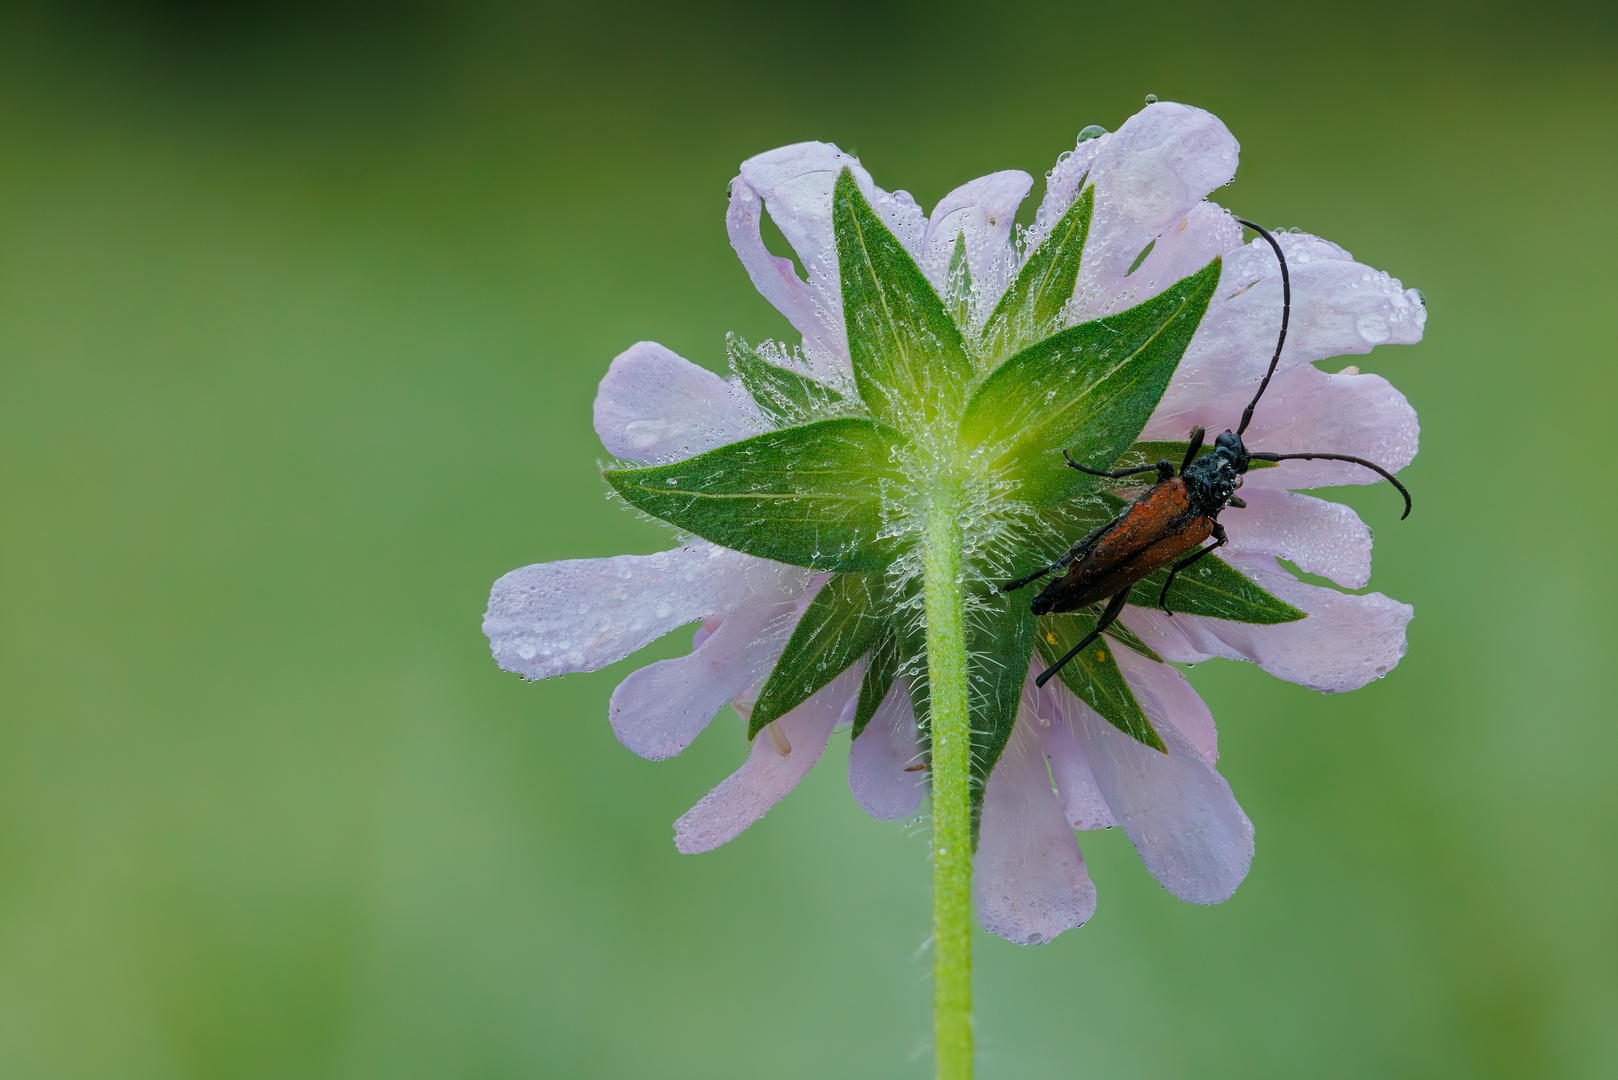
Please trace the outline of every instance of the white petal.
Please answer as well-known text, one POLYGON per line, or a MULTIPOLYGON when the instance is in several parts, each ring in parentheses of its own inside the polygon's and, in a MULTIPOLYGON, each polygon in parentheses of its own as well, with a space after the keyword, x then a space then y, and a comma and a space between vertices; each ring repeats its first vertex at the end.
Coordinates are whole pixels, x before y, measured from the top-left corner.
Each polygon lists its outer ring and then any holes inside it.
POLYGON ((763 427, 753 403, 717 375, 684 359, 654 342, 639 342, 614 359, 600 385, 594 405, 595 428, 608 452, 619 458, 646 462, 679 460, 761 431, 763 427))
POLYGON ((1229 898, 1246 875, 1254 852, 1252 826, 1222 778, 1173 723, 1155 725, 1169 753, 1154 751, 1121 732, 1061 686, 1056 694, 1103 796, 1152 875, 1174 896, 1192 903, 1213 904, 1229 898))
MULTIPOLYGON (((1277 238, 1287 256, 1292 292, 1288 334, 1278 368, 1282 370, 1340 355, 1368 353, 1375 345, 1413 343, 1421 339, 1427 311, 1415 290, 1406 290, 1397 279, 1359 263, 1339 246, 1309 235, 1280 234, 1277 238)), ((1197 401, 1245 388, 1250 397, 1273 355, 1282 312, 1281 270, 1272 250, 1260 237, 1228 255, 1217 292, 1159 408, 1160 414, 1184 411, 1197 401)))
POLYGON ((834 364, 847 364, 846 340, 841 309, 841 293, 830 200, 836 180, 843 167, 851 170, 859 187, 876 212, 913 254, 920 254, 926 220, 907 192, 888 193, 877 188, 859 162, 829 143, 806 142, 772 150, 744 161, 731 190, 731 207, 726 219, 732 244, 758 290, 778 308, 804 336, 805 352, 822 375, 834 364), (798 278, 789 261, 769 254, 761 239, 759 207, 761 203, 800 259, 809 281, 798 278))
POLYGON ((830 734, 859 685, 860 665, 843 673, 795 709, 776 721, 791 751, 783 755, 766 732, 754 739, 747 761, 674 824, 676 849, 686 854, 711 850, 734 838, 762 816, 800 781, 822 754, 830 734))
POLYGON ((609 710, 612 726, 623 746, 652 761, 676 755, 685 749, 725 705, 768 676, 802 613, 790 579, 777 589, 755 593, 717 621, 717 627, 689 655, 660 661, 631 673, 612 693, 609 710))
POLYGON ((1193 663, 1215 656, 1253 661, 1273 675, 1325 693, 1356 689, 1392 670, 1407 649, 1405 630, 1414 609, 1380 594, 1352 595, 1302 583, 1273 567, 1261 568, 1241 564, 1258 556, 1232 556, 1231 561, 1272 594, 1309 613, 1307 618, 1291 623, 1263 626, 1182 614, 1169 617, 1157 610, 1127 607, 1121 619, 1155 650, 1168 659, 1193 663))
POLYGON ((972 181, 947 194, 933 209, 927 228, 922 269, 941 293, 947 286, 946 278, 957 238, 964 233, 967 245, 967 260, 979 310, 990 311, 1008 284, 1014 261, 1010 239, 1017 209, 1032 187, 1032 178, 1020 171, 1001 171, 972 181))
POLYGON ((980 922, 985 929, 1018 944, 1041 944, 1088 920, 1095 911, 1096 894, 1071 827, 1051 786, 1044 755, 1030 719, 1021 717, 991 775, 985 797, 979 846, 974 861, 973 889, 980 922))
POLYGON ((1126 307, 1129 290, 1124 283, 1128 270, 1147 245, 1178 225, 1209 192, 1229 181, 1235 173, 1240 146, 1221 122, 1206 111, 1175 103, 1158 103, 1131 117, 1097 154, 1090 174, 1096 185, 1096 207, 1076 291, 1087 319, 1126 307))
POLYGON ((536 564, 510 572, 494 582, 483 626, 499 667, 531 679, 597 669, 621 659, 677 627, 733 608, 752 592, 781 588, 806 579, 803 571, 698 541, 678 549, 647 556, 626 556, 536 564))
POLYGON ((896 679, 867 726, 852 744, 849 762, 849 784, 856 801, 870 815, 880 820, 904 820, 916 814, 926 783, 926 773, 921 770, 909 771, 922 761, 917 741, 917 729, 908 688, 903 680, 896 679))
MULTIPOLYGON (((1278 373, 1260 402, 1244 440, 1249 450, 1282 453, 1317 451, 1361 456, 1395 473, 1410 463, 1419 446, 1419 426, 1415 413, 1403 395, 1381 376, 1348 372, 1328 375, 1308 365, 1278 373)), ((1377 472, 1346 462, 1293 460, 1247 473, 1245 487, 1289 489, 1380 482, 1377 472)), ((1184 439, 1192 426, 1203 425, 1212 433, 1235 427, 1256 388, 1256 383, 1174 414, 1159 408, 1142 434, 1143 439, 1184 439)), ((1395 493, 1391 496, 1402 512, 1402 502, 1395 493)))

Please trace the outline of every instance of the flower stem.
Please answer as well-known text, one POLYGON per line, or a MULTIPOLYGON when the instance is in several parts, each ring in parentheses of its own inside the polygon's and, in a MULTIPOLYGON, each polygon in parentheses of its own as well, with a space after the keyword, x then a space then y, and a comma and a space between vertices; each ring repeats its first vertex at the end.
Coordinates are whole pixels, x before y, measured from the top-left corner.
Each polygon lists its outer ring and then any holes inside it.
POLYGON ((933 834, 935 1050, 938 1080, 970 1080, 972 1071, 971 982, 971 855, 969 786, 970 740, 962 568, 961 492, 952 485, 937 491, 927 518, 923 554, 924 593, 930 712, 933 834))

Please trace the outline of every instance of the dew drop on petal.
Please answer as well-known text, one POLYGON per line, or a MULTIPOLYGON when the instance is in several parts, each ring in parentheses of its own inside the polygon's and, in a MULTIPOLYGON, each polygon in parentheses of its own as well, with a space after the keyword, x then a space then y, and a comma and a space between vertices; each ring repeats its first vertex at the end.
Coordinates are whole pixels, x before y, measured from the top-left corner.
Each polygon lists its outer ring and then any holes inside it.
POLYGON ((1372 345, 1379 344, 1388 340, 1391 334, 1386 318, 1379 314, 1372 313, 1362 316, 1356 323, 1356 329, 1363 340, 1372 345))
POLYGON ((1079 132, 1077 142, 1082 143, 1097 138, 1107 133, 1107 129, 1099 125, 1088 125, 1079 132))
POLYGON ((666 436, 668 424, 661 420, 637 420, 624 425, 623 438, 627 448, 638 451, 647 449, 654 446, 666 436))
POLYGON ((1158 99, 1155 94, 1147 94, 1145 98, 1145 103, 1148 105, 1157 103, 1158 99))

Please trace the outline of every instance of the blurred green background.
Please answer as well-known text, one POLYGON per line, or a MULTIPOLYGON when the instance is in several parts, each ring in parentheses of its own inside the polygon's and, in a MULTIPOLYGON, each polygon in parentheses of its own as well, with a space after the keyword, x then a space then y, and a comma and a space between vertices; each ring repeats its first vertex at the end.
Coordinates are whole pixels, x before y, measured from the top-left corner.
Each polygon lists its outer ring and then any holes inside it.
POLYGON ((532 686, 495 670, 478 626, 490 582, 530 561, 658 550, 666 537, 604 498, 589 403, 611 357, 643 337, 720 368, 724 332, 785 333, 730 253, 722 224, 726 184, 744 156, 805 137, 835 140, 927 206, 963 179, 1011 166, 1040 175, 1086 123, 1116 128, 1151 93, 1216 111, 1244 145, 1239 179, 1219 200, 1253 218, 1317 231, 1428 295, 1428 341, 1360 359, 1408 393, 1425 427, 1408 523, 1385 486, 1345 494, 1379 532, 1375 588, 1416 605, 1409 657, 1383 682, 1331 699, 1219 661, 1192 672, 1221 722, 1223 771, 1258 827, 1258 859, 1235 899, 1211 910, 1178 903, 1153 883, 1118 830, 1082 838, 1102 899, 1093 923, 1034 950, 979 935, 977 991, 982 1077, 1610 1077, 1618 1074, 1618 749, 1609 664, 1614 638, 1614 189, 1618 174, 1618 32, 1597 7, 989 4, 534 8, 494 3, 81 3, 0 12, 0 1077, 19 1078, 923 1077, 930 1073, 926 834, 866 819, 846 793, 843 738, 800 789, 734 844, 699 858, 675 854, 669 824, 743 757, 739 727, 724 717, 681 759, 652 765, 618 747, 605 719, 606 696, 630 666, 689 646, 681 634, 611 671, 532 686))

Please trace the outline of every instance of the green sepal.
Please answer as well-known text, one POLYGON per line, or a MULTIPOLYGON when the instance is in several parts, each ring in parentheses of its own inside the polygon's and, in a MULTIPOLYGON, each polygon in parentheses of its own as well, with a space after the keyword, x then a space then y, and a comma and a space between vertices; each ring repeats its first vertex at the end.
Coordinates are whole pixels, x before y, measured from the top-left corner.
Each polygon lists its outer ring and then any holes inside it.
POLYGON ((1164 663, 1163 659, 1132 631, 1116 620, 1103 631, 1104 636, 1111 637, 1137 653, 1157 663, 1164 663))
MULTIPOLYGON (((1093 642, 1066 664, 1057 675, 1071 692, 1119 730, 1153 749, 1166 753, 1166 747, 1141 708, 1119 666, 1113 648, 1108 646, 1104 637, 1093 642)), ((1053 664, 1096 628, 1096 615, 1092 612, 1073 612, 1041 618, 1038 650, 1046 665, 1053 664)))
POLYGON ((900 656, 898 638, 891 627, 884 624, 863 679, 852 725, 851 741, 859 737, 892 687, 898 672, 900 656))
POLYGON ((930 428, 939 415, 956 416, 973 371, 959 327, 906 248, 881 221, 861 193, 850 169, 843 169, 833 190, 833 229, 838 252, 842 298, 849 353, 856 387, 873 417, 911 434, 930 428))
POLYGON ((1157 241, 1155 237, 1147 243, 1133 261, 1125 274, 1126 277, 1134 274, 1140 267, 1155 247, 1157 241))
MULTIPOLYGON (((919 619, 899 617, 893 620, 892 627, 896 638, 899 670, 907 675, 913 712, 917 725, 918 745, 930 767, 931 753, 929 668, 926 659, 925 628, 919 619)), ((914 588, 915 594, 920 592, 919 581, 914 588)))
POLYGON ((865 574, 840 574, 827 581, 807 607, 761 691, 749 718, 748 736, 750 740, 769 723, 791 711, 874 648, 886 622, 878 612, 865 574))
POLYGON ((946 298, 948 309, 965 337, 971 319, 972 281, 965 234, 963 229, 958 234, 946 277, 946 298))
POLYGON ((744 340, 732 338, 726 342, 731 366, 762 412, 781 427, 803 424, 843 401, 843 395, 831 387, 799 373, 765 359, 757 349, 749 348, 744 340))
POLYGON ((1037 634, 1036 622, 1025 601, 1013 596, 996 592, 969 607, 966 616, 966 637, 971 758, 970 785, 973 845, 977 843, 984 797, 989 776, 1003 752, 1015 724, 1037 634))
MULTIPOLYGON (((1307 613, 1274 596, 1215 554, 1209 554, 1178 574, 1167 595, 1168 610, 1177 614, 1198 615, 1251 624, 1272 625, 1297 621, 1307 617, 1307 613)), ((1129 604, 1159 610, 1159 597, 1170 568, 1164 567, 1132 586, 1129 604)))
POLYGON ((716 544, 756 556, 807 568, 845 572, 864 572, 882 568, 900 553, 900 540, 884 534, 884 493, 905 481, 889 459, 904 437, 890 428, 861 418, 833 418, 754 436, 669 465, 606 470, 604 477, 634 507, 716 544))
POLYGON ((1029 257, 985 323, 982 337, 985 355, 997 359, 1049 335, 1058 329, 1066 306, 1073 295, 1093 213, 1094 186, 1086 187, 1042 242, 1029 257))
MULTIPOLYGON (((1189 447, 1189 441, 1141 441, 1130 445, 1128 452, 1112 467, 1116 469, 1144 465, 1152 465, 1162 460, 1168 460, 1178 471, 1189 447)), ((1198 460, 1213 452, 1216 446, 1211 435, 1205 441, 1197 456, 1198 460)), ((1249 469, 1272 468, 1279 463, 1255 460, 1250 462, 1249 469)))
POLYGON ((1094 488, 1097 479, 1065 467, 1060 453, 1066 448, 1079 463, 1114 462, 1130 448, 1152 414, 1202 317, 1218 281, 1222 264, 1218 259, 1133 309, 1058 332, 1010 358, 990 375, 969 403, 960 428, 967 451, 984 459, 976 467, 1019 484, 1018 497, 1038 506, 1066 498, 1077 489, 1094 488))

